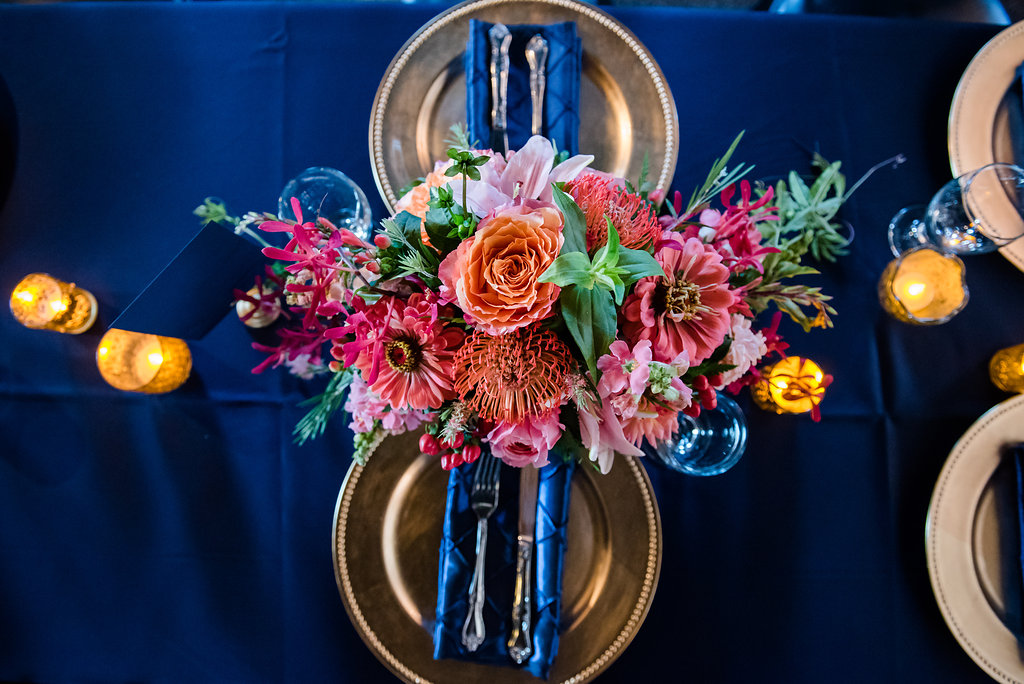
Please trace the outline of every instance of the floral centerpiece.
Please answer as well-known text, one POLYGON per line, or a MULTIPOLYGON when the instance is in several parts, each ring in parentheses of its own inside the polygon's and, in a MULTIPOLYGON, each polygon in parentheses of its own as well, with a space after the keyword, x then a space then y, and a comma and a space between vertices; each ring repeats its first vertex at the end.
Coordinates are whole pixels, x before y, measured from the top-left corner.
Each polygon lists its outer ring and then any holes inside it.
MULTIPOLYGON (((356 460, 362 460, 387 436, 426 426, 419 447, 447 469, 476 460, 484 446, 510 466, 545 465, 553 452, 576 457, 608 472, 616 454, 639 456, 645 441, 653 446, 673 438, 680 412, 691 415, 715 406, 718 391, 735 392, 758 378, 757 364, 769 354, 783 355, 787 345, 777 332, 782 312, 806 329, 831 326, 829 296, 792 279, 817 272, 800 261, 807 254, 834 260, 847 244, 832 219, 847 193, 837 165, 818 160, 820 175, 811 188, 795 173, 773 188, 740 180, 750 167, 726 168, 739 137, 685 203, 678 192, 668 203, 641 178, 635 185, 591 168, 592 156, 558 154, 549 141, 536 136, 510 154, 474 148, 457 128, 447 157, 405 194, 372 239, 337 227, 324 218, 304 215, 294 200, 295 222, 260 213, 233 220, 241 231, 286 232, 288 244, 263 250, 274 263, 249 293, 236 292, 243 320, 281 317, 275 345, 254 344, 268 356, 253 372, 282 365, 301 376, 330 373, 330 384, 295 430, 299 441, 321 434, 328 418, 343 406, 352 418, 356 460), (758 323, 758 315, 773 307, 777 310, 766 327, 758 323)), ((196 212, 208 218, 226 218, 223 207, 209 201, 196 212)))

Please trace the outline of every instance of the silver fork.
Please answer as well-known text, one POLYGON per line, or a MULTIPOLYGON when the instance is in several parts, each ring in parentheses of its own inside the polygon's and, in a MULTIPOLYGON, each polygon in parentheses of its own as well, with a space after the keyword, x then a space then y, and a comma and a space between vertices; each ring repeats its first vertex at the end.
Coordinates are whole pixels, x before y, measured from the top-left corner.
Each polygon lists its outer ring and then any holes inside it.
POLYGON ((484 640, 485 630, 483 619, 483 606, 485 602, 484 572, 487 540, 487 522, 497 505, 501 461, 489 453, 485 453, 480 457, 470 495, 471 507, 477 518, 476 555, 475 567, 468 594, 469 609, 467 618, 462 631, 462 643, 471 652, 477 650, 484 640))

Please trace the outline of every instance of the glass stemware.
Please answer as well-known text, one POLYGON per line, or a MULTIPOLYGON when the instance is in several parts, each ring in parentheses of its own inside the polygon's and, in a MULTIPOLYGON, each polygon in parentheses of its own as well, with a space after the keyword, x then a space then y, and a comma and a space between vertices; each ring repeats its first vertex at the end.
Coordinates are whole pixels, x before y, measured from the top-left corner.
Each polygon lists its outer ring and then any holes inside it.
POLYGON ((918 205, 905 208, 896 214, 889 226, 889 241, 893 254, 897 257, 911 249, 925 245, 962 256, 991 252, 1021 237, 1024 233, 1024 169, 1012 164, 996 162, 966 173, 948 182, 936 193, 927 206, 918 205))
POLYGON ((296 218, 291 206, 291 198, 298 198, 304 221, 312 221, 319 217, 326 218, 339 228, 348 230, 365 241, 369 241, 372 231, 370 205, 364 193, 358 185, 342 172, 328 167, 314 167, 305 170, 286 185, 279 198, 279 217, 292 221, 296 218))
POLYGON ((672 438, 654 448, 645 441, 642 448, 645 454, 674 470, 695 476, 709 476, 723 473, 738 462, 745 450, 747 427, 743 412, 736 402, 722 393, 718 393, 716 409, 701 411, 697 417, 692 417, 680 412, 678 419, 677 431, 672 438))

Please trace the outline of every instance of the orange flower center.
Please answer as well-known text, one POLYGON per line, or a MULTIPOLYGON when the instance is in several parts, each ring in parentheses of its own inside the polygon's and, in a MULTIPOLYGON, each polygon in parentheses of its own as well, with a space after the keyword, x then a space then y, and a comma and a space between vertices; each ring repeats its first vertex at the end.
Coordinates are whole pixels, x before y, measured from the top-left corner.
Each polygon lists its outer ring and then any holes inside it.
POLYGON ((711 312, 710 308, 701 303, 700 286, 691 282, 674 282, 666 285, 664 298, 665 314, 671 319, 677 321, 687 321, 700 318, 700 314, 711 312))
POLYGON ((421 351, 407 340, 398 339, 388 342, 385 346, 385 350, 384 355, 387 362, 390 367, 397 372, 406 373, 411 373, 419 366, 421 351))

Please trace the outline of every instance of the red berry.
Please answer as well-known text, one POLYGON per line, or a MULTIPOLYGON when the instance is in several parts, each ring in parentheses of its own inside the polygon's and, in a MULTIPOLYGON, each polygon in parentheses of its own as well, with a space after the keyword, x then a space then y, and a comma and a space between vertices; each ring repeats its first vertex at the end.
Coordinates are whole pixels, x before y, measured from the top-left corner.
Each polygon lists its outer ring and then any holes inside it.
POLYGON ((481 447, 477 444, 468 444, 463 447, 461 453, 462 457, 466 463, 473 463, 478 459, 481 453, 481 447))
POLYGON ((437 455, 440 451, 440 445, 435 437, 429 434, 423 434, 419 440, 419 447, 421 452, 429 456, 437 455))
POLYGON ((462 446, 464 442, 464 435, 460 431, 453 440, 442 440, 440 443, 442 447, 449 449, 457 448, 462 446))
POLYGON ((714 390, 700 391, 700 402, 705 409, 712 410, 717 407, 717 394, 714 390))
POLYGON ((453 458, 453 454, 449 453, 441 454, 441 465, 443 469, 449 471, 457 466, 453 458))
POLYGON ((690 405, 682 409, 682 412, 686 415, 695 418, 699 416, 701 411, 700 403, 691 403, 690 405))

